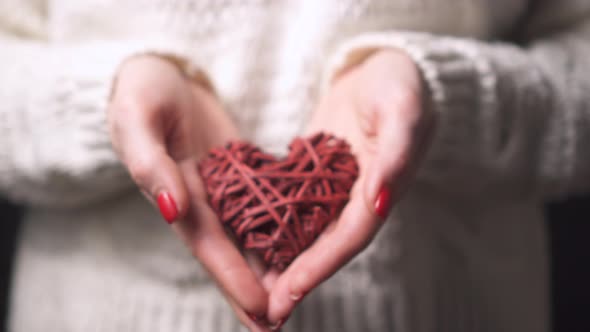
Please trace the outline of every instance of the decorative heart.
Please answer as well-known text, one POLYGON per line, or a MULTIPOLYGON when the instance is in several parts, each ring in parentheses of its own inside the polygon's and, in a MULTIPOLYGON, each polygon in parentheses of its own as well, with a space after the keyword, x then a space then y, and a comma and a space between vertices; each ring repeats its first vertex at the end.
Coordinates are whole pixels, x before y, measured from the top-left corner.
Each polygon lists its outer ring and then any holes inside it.
POLYGON ((258 252, 267 264, 283 270, 320 235, 329 222, 335 219, 349 199, 349 193, 358 175, 358 166, 349 146, 346 142, 331 135, 321 133, 305 139, 295 138, 289 146, 289 155, 282 160, 265 153, 252 144, 238 141, 229 143, 225 148, 216 148, 211 150, 207 158, 199 163, 199 172, 204 180, 210 204, 222 223, 229 228, 242 248, 258 252))

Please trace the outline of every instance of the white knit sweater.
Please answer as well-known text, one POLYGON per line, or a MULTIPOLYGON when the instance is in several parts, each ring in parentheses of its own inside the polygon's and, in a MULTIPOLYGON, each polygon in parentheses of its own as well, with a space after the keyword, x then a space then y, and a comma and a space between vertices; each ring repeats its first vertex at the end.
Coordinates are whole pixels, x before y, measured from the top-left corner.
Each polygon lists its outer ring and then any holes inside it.
POLYGON ((183 55, 207 70, 244 136, 272 152, 282 153, 292 137, 303 130, 308 114, 321 93, 321 84, 357 50, 378 47, 398 47, 410 53, 422 70, 440 120, 434 143, 414 185, 375 241, 349 265, 305 299, 286 327, 286 331, 539 332, 548 331, 548 261, 543 216, 539 203, 547 197, 589 188, 590 177, 590 1, 460 0, 346 0, 304 1, 238 0, 0 0, 0 193, 30 206, 23 225, 14 276, 10 325, 12 332, 76 331, 235 331, 239 325, 211 281, 146 202, 138 195, 111 148, 105 126, 106 98, 116 66, 127 56, 145 50, 160 50, 183 55))

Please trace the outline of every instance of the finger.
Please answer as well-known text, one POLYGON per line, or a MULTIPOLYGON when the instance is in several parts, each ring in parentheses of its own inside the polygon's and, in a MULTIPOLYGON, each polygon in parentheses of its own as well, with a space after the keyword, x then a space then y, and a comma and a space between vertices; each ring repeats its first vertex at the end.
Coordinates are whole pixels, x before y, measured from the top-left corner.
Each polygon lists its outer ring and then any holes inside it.
POLYGON ((158 119, 158 112, 151 110, 144 105, 128 103, 124 105, 115 106, 119 109, 112 111, 117 113, 111 121, 120 156, 127 167, 131 176, 140 189, 153 203, 157 204, 164 219, 169 223, 181 219, 185 216, 188 206, 188 198, 186 186, 178 165, 170 156, 165 145, 165 137, 160 119, 158 119))
POLYGON ((251 332, 268 332, 271 330, 267 326, 265 319, 261 319, 256 317, 252 317, 248 316, 242 308, 232 299, 228 297, 228 301, 234 312, 239 321, 251 332))
POLYGON ((275 268, 271 268, 271 269, 267 271, 262 280, 263 285, 269 294, 278 280, 282 272, 275 268))
POLYGON ((260 281, 267 292, 270 293, 271 290, 279 275, 280 275, 280 271, 275 268, 268 269, 258 254, 251 252, 244 252, 244 256, 248 264, 252 269, 260 281))
POLYGON ((374 236, 382 223, 380 218, 374 212, 368 210, 361 195, 355 195, 343 211, 338 221, 330 232, 324 234, 309 248, 301 254, 279 278, 272 290, 270 296, 268 318, 270 322, 278 322, 288 316, 305 294, 309 292, 331 276, 358 253, 364 249, 374 236))
POLYGON ((227 296, 232 299, 250 316, 264 317, 267 309, 268 295, 261 283, 240 252, 226 234, 216 215, 203 198, 202 183, 196 171, 194 170, 186 175, 191 197, 196 197, 190 206, 186 219, 175 224, 174 229, 191 250, 192 254, 199 260, 227 296))
POLYGON ((365 201, 369 209, 376 208, 378 215, 384 219, 387 215, 390 207, 407 185, 407 181, 415 166, 419 148, 423 143, 419 135, 420 102, 412 92, 394 94, 380 100, 375 107, 379 120, 377 127, 377 147, 367 172, 367 180, 364 185, 364 193, 365 201))
POLYGON ((228 297, 232 298, 247 314, 259 317, 264 317, 267 307, 267 293, 254 272, 249 266, 238 250, 227 237, 221 226, 217 223, 215 214, 204 204, 198 204, 195 208, 190 208, 188 218, 177 223, 174 227, 190 248, 192 253, 201 263, 228 297), (200 210, 194 213, 196 209, 200 210))

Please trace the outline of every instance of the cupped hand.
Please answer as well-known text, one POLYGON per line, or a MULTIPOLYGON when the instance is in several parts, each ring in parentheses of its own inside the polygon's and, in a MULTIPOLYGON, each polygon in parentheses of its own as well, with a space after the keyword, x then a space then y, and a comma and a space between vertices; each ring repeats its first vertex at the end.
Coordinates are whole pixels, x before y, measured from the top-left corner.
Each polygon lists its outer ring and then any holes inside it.
POLYGON ((392 49, 378 51, 369 56, 364 62, 339 74, 321 100, 311 119, 307 132, 311 134, 321 131, 328 132, 347 140, 350 144, 359 164, 360 172, 351 193, 351 199, 342 212, 338 220, 331 224, 312 246, 302 253, 278 279, 271 290, 268 317, 271 322, 280 322, 285 320, 302 297, 332 275, 368 245, 385 220, 390 208, 408 186, 428 146, 435 122, 434 115, 422 104, 424 89, 419 70, 413 61, 402 51, 392 49))
POLYGON ((241 322, 253 331, 265 330, 252 317, 262 317, 267 313, 268 293, 263 284, 263 272, 261 268, 251 267, 226 233, 208 204, 203 184, 197 172, 197 163, 211 147, 222 145, 238 136, 237 130, 211 90, 186 78, 176 66, 158 56, 143 55, 129 58, 120 68, 114 87, 108 115, 110 133, 113 146, 135 182, 147 198, 159 208, 164 218, 173 225, 174 230, 213 277, 232 306, 241 322))

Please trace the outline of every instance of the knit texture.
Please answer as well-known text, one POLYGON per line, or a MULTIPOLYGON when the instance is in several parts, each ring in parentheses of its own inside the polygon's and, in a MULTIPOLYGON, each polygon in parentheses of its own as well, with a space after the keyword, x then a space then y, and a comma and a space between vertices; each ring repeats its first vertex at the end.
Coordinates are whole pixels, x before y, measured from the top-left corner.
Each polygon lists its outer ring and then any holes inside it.
POLYGON ((337 71, 363 61, 373 50, 392 47, 406 51, 420 67, 428 92, 425 104, 437 111, 438 126, 434 141, 414 184, 370 247, 305 299, 286 326, 285 331, 544 332, 549 328, 547 249, 540 201, 590 187, 590 156, 584 150, 590 143, 590 30, 588 1, 502 0, 495 1, 381 0, 275 1, 135 0, 3 0, 0 5, 0 193, 30 206, 23 227, 15 268, 10 325, 12 332, 68 331, 236 331, 240 327, 214 285, 133 186, 110 146, 105 121, 107 99, 114 73, 124 58, 142 51, 159 51, 181 55, 207 72, 244 137, 268 151, 284 155, 288 142, 302 130, 315 104, 337 71))

